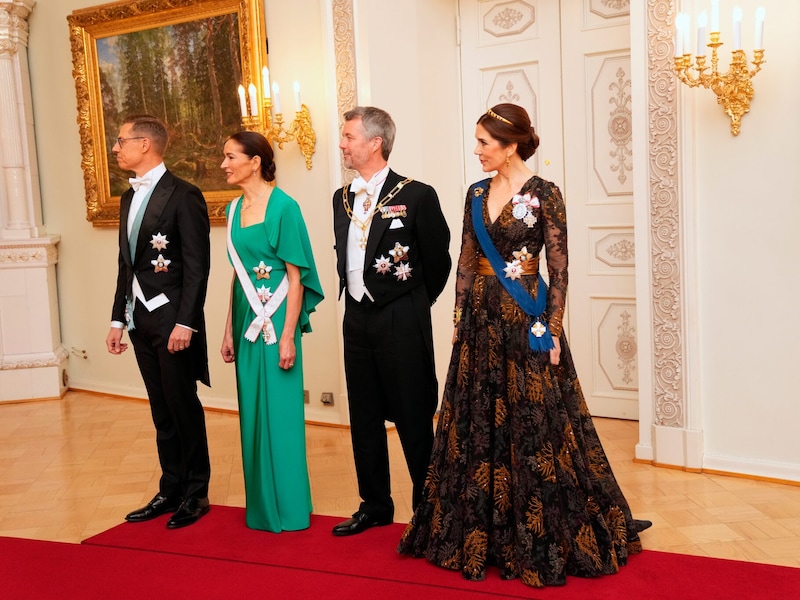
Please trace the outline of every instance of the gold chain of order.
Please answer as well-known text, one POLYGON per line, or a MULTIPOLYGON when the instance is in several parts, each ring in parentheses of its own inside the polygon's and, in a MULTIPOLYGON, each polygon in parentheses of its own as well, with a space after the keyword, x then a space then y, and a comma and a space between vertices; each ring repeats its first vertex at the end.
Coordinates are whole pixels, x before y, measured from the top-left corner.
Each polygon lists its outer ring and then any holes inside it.
POLYGON ((343 203, 346 213, 349 218, 362 232, 362 237, 359 242, 359 246, 363 251, 366 247, 366 231, 374 216, 378 212, 399 193, 406 184, 413 180, 407 177, 405 180, 398 182, 392 190, 378 202, 374 208, 369 213, 364 221, 354 215, 353 211, 348 199, 349 184, 343 187, 343 203))

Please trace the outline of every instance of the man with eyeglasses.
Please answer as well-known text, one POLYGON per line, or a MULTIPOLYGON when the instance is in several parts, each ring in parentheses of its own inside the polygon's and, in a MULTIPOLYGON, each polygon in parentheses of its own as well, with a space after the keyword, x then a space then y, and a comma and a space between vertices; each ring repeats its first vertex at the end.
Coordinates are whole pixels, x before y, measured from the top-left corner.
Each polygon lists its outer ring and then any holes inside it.
POLYGON ((204 306, 210 267, 210 226, 205 199, 197 187, 173 175, 164 165, 163 157, 168 141, 167 129, 160 120, 147 114, 126 117, 112 150, 121 169, 134 172, 130 187, 120 198, 120 217, 118 271, 111 326, 106 342, 108 351, 118 356, 129 346, 121 341, 126 326, 148 395, 156 433, 157 450, 162 471, 158 492, 149 503, 125 516, 129 522, 145 521, 173 512, 166 525, 170 530, 190 525, 209 511, 208 491, 210 468, 204 413, 197 394, 197 380, 209 385, 204 306))

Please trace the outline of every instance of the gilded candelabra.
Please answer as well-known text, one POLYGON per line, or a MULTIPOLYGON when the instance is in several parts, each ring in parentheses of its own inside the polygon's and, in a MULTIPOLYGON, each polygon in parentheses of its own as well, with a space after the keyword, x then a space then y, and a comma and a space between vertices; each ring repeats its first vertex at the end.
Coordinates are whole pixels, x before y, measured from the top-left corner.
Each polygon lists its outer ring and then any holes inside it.
POLYGON ((731 120, 731 133, 735 136, 739 135, 742 116, 749 111, 754 92, 752 79, 764 63, 764 49, 753 49, 753 70, 748 70, 746 53, 740 49, 733 50, 731 63, 727 73, 720 74, 718 70, 718 48, 723 45, 719 40, 720 32, 710 32, 711 63, 710 72, 706 62, 707 56, 696 56, 695 65, 692 65, 692 54, 686 53, 675 57, 675 68, 679 80, 692 88, 700 86, 710 89, 716 94, 718 104, 722 105, 731 120))
POLYGON ((244 129, 261 133, 272 143, 283 149, 284 144, 296 141, 305 159, 306 167, 309 171, 312 167, 312 156, 315 151, 316 139, 315 132, 312 126, 309 109, 305 104, 301 104, 299 109, 295 114, 295 118, 286 130, 284 126, 283 116, 280 112, 276 112, 273 120, 272 113, 272 100, 268 97, 263 99, 261 111, 254 111, 252 104, 256 94, 251 94, 251 114, 243 115, 241 121, 244 129))

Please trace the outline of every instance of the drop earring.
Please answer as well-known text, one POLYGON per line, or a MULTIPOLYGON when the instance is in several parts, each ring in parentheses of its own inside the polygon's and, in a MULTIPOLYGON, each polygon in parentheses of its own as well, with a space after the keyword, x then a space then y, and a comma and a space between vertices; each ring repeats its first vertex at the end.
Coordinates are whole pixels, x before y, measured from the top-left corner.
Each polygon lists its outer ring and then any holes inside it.
POLYGON ((506 167, 510 167, 510 158, 507 154, 505 162, 506 167))

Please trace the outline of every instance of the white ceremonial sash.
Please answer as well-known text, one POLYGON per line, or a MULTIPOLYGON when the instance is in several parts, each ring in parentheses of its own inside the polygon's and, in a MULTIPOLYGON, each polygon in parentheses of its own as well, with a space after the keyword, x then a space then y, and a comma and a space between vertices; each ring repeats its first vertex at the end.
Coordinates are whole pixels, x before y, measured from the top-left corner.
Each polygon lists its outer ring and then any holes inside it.
POLYGON ((286 297, 289 289, 288 275, 284 275, 277 289, 268 302, 262 303, 259 298, 256 289, 235 248, 231 236, 233 219, 239 200, 237 197, 232 203, 229 213, 227 233, 227 247, 238 279, 252 310, 256 315, 245 332, 244 338, 253 343, 261 333, 266 344, 271 345, 277 343, 277 337, 271 317, 286 297))

